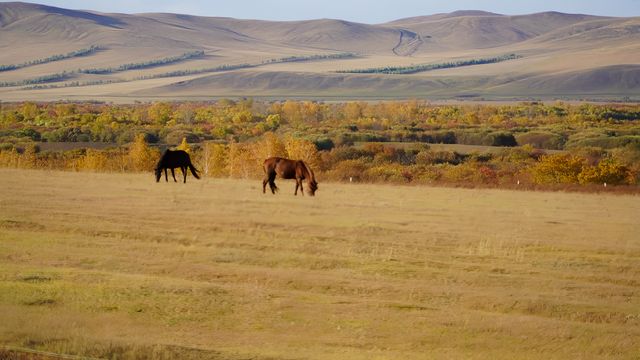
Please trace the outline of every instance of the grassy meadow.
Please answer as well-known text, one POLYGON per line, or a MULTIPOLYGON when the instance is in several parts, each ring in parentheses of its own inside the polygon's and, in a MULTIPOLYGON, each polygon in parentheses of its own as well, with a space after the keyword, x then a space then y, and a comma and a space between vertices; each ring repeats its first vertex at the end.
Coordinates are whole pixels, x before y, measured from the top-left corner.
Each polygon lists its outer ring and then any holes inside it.
POLYGON ((279 195, 262 195, 259 181, 187 178, 187 183, 155 183, 152 174, 108 174, 0 169, 0 315, 0 344, 6 348, 0 357, 17 357, 22 349, 95 358, 140 359, 146 358, 277 359, 427 359, 431 358, 518 359, 616 358, 633 359, 640 357, 640 205, 637 196, 322 183, 316 197, 293 197, 294 183, 281 181, 279 195))

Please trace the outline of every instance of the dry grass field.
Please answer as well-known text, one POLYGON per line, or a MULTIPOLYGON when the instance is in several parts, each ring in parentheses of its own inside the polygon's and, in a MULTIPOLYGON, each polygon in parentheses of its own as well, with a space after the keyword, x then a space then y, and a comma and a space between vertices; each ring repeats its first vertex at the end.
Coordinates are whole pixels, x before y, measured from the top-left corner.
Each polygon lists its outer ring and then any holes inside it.
POLYGON ((632 196, 321 183, 316 197, 293 197, 293 183, 281 182, 278 196, 263 195, 258 181, 189 178, 187 184, 155 183, 151 174, 93 174, 1 169, 0 198, 0 345, 99 358, 328 359, 424 359, 435 358, 514 359, 640 358, 640 200, 632 196))

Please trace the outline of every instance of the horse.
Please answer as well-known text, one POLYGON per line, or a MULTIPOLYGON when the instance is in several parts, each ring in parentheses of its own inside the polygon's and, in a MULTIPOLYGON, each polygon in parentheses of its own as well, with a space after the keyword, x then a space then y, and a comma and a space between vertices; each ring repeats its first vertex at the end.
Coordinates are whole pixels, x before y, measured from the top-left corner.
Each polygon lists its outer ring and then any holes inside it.
POLYGON ((171 171, 174 181, 177 182, 174 171, 175 168, 180 168, 184 177, 184 183, 186 183, 187 171, 187 167, 196 179, 199 179, 198 171, 192 164, 188 153, 182 150, 178 150, 174 151, 167 149, 159 160, 155 169, 156 181, 159 182, 162 174, 162 169, 164 172, 166 181, 168 182, 168 178, 167 169, 171 169, 171 171))
POLYGON ((294 195, 297 196, 298 188, 300 188, 302 196, 304 196, 303 182, 301 181, 306 180, 308 187, 308 194, 313 197, 318 187, 313 171, 301 160, 293 160, 277 157, 272 157, 265 160, 263 164, 263 169, 265 173, 265 177, 263 180, 263 193, 266 193, 266 185, 269 184, 272 193, 275 194, 275 192, 279 190, 275 183, 276 175, 283 179, 296 179, 296 187, 294 195))

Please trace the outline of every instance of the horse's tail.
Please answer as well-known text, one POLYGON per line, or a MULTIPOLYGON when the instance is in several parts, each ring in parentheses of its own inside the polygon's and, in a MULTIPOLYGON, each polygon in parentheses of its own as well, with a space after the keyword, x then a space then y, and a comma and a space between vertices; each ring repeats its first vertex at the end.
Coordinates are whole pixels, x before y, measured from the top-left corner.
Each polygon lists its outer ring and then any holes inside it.
POLYGON ((275 173, 275 166, 273 160, 273 158, 268 158, 270 159, 266 159, 263 163, 263 169, 271 190, 276 193, 280 189, 276 186, 275 181, 276 174, 275 173))
POLYGON ((196 179, 200 179, 200 176, 198 174, 199 171, 194 167, 190 161, 189 162, 188 166, 192 174, 196 179))

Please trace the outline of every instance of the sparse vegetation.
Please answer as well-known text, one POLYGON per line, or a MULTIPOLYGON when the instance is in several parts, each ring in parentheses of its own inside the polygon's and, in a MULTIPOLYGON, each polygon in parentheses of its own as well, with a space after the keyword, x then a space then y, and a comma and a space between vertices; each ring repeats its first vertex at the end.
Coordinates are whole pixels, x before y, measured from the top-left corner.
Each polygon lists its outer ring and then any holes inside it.
POLYGON ((72 72, 63 72, 61 73, 51 74, 23 80, 18 81, 0 82, 0 87, 6 87, 39 84, 53 82, 63 81, 71 78, 74 73, 72 72))
POLYGON ((131 70, 149 68, 171 64, 203 56, 205 51, 201 50, 197 50, 189 52, 176 56, 167 57, 160 59, 154 59, 148 61, 124 64, 116 67, 100 68, 81 69, 77 71, 78 73, 95 74, 107 74, 131 70))
MULTIPOLYGON (((65 80, 69 77, 61 77, 49 76, 37 82, 31 81, 24 81, 0 83, 0 87, 28 85, 33 84, 37 85, 26 86, 24 90, 85 86, 100 85, 152 79, 174 77, 236 70, 257 67, 262 65, 289 62, 298 62, 348 58, 358 56, 351 53, 334 54, 301 56, 294 56, 272 59, 253 64, 248 63, 232 64, 225 64, 213 67, 194 69, 189 69, 177 70, 161 73, 139 76, 128 79, 93 80, 89 81, 73 81, 62 84, 53 84, 41 85, 41 83, 65 80)), ((134 69, 129 66, 135 66, 146 63, 138 64, 126 64, 114 69, 110 68, 92 69, 81 69, 77 71, 79 73, 102 74, 107 74, 125 70, 117 70, 125 67, 129 70, 134 69)), ((149 62, 158 64, 144 67, 150 67, 170 64, 168 63, 158 63, 164 60, 162 59, 149 62)), ((70 75, 76 72, 64 73, 70 75)))
POLYGON ((71 58, 75 57, 86 56, 94 53, 97 51, 102 49, 101 46, 93 45, 88 48, 85 48, 73 51, 66 54, 60 54, 51 56, 46 58, 28 61, 20 64, 0 65, 0 72, 14 70, 30 66, 42 64, 71 58))
POLYGON ((349 52, 343 52, 345 53, 329 54, 317 54, 305 56, 291 56, 274 59, 263 61, 264 64, 275 63, 298 62, 308 61, 327 60, 347 59, 351 58, 355 58, 359 55, 349 52))
POLYGON ((521 58, 521 56, 514 54, 509 54, 496 57, 488 58, 461 60, 457 61, 432 64, 423 64, 408 66, 395 66, 348 70, 336 71, 338 73, 362 73, 385 74, 410 74, 441 69, 478 65, 496 63, 521 58))

